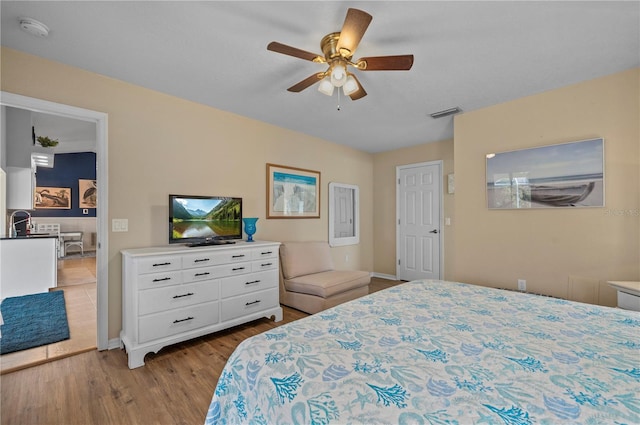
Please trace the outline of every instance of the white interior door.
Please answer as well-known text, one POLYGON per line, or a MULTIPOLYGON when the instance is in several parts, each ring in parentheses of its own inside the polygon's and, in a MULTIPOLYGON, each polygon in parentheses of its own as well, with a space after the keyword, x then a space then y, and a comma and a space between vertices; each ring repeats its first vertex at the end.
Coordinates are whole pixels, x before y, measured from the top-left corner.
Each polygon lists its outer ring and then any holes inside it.
POLYGON ((398 217, 397 230, 397 268, 396 272, 398 280, 433 279, 441 279, 441 227, 442 163, 438 161, 397 167, 397 180, 398 184, 397 199, 397 213, 398 217))

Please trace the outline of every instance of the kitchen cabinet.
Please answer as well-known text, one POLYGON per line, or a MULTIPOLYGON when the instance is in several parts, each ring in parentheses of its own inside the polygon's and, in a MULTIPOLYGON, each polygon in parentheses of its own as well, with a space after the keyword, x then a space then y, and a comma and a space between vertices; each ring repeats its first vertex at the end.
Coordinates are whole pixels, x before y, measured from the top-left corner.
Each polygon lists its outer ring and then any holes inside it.
POLYGON ((56 251, 58 237, 36 237, 4 238, 0 240, 0 298, 12 297, 45 292, 57 286, 57 258, 56 251))
POLYGON ((35 182, 35 168, 7 167, 6 170, 7 197, 6 202, 6 208, 12 210, 22 209, 25 210, 31 210, 35 208, 34 204, 35 182))

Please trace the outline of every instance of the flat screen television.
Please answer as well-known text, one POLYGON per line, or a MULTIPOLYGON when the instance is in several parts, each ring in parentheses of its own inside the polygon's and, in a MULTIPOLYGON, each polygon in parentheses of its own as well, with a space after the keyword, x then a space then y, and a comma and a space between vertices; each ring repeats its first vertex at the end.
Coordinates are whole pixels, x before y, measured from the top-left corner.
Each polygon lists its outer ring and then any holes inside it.
POLYGON ((169 195, 169 243, 197 243, 206 241, 242 239, 242 198, 234 197, 208 196, 174 195, 169 195))

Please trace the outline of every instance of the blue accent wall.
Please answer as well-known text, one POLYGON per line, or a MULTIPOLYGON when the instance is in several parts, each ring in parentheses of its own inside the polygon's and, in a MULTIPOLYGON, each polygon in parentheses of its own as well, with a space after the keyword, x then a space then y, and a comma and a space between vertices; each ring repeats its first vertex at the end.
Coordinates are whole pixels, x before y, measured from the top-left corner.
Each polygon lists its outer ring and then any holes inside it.
POLYGON ((46 168, 38 167, 36 174, 36 186, 41 187, 54 187, 71 188, 71 209, 37 209, 31 212, 33 217, 96 217, 96 208, 88 208, 88 214, 82 214, 83 209, 79 207, 80 196, 78 179, 96 180, 96 154, 92 152, 79 153, 55 154, 54 161, 54 168, 46 168))

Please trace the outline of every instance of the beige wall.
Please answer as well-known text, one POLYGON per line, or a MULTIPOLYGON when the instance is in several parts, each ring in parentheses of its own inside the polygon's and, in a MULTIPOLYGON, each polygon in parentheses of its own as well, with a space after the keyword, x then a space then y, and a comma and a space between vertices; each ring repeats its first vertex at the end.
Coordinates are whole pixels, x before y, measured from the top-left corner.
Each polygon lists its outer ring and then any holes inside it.
POLYGON ((457 116, 455 120, 455 139, 372 155, 81 70, 2 47, 1 89, 9 92, 103 112, 109 114, 109 218, 129 218, 129 233, 109 233, 109 338, 116 338, 121 326, 120 249, 166 244, 167 193, 240 195, 244 198, 245 215, 259 216, 257 238, 268 240, 327 240, 327 185, 332 181, 360 186, 361 245, 333 248, 337 267, 368 270, 385 275, 395 275, 395 166, 443 159, 443 190, 447 173, 456 172, 456 194, 444 194, 444 217, 452 217, 452 225, 444 228, 445 279, 516 288, 517 278, 527 279, 528 290, 614 305, 615 293, 606 286, 606 279, 640 280, 640 199, 639 73, 638 69, 457 116), (485 197, 485 153, 586 139, 593 137, 605 137, 606 208, 524 211, 487 211, 485 197), (321 219, 265 220, 265 164, 269 162, 322 171, 321 219))
POLYGON ((123 233, 109 233, 109 339, 117 338, 121 327, 121 280, 120 249, 167 244, 168 193, 241 196, 245 215, 259 217, 256 238, 266 240, 328 240, 327 205, 328 183, 332 181, 358 185, 360 189, 361 243, 357 246, 348 246, 332 249, 337 267, 373 271, 373 159, 371 155, 299 133, 287 130, 85 71, 12 50, 2 48, 1 87, 4 91, 102 112, 108 113, 109 205, 109 218, 128 218, 130 231, 123 233), (321 219, 265 219, 266 199, 266 162, 321 171, 321 219))
MULTIPOLYGON (((451 217, 453 213, 453 195, 447 193, 447 175, 453 172, 453 139, 436 143, 432 143, 375 154, 373 178, 375 214, 373 218, 374 222, 374 272, 381 275, 396 276, 396 166, 443 160, 443 207, 444 217, 451 217)), ((444 248, 442 252, 444 256, 444 269, 443 278, 448 279, 454 254, 453 245, 453 226, 441 227, 444 234, 444 248)))
POLYGON ((455 252, 453 276, 455 280, 492 286, 517 287, 517 279, 527 279, 527 290, 589 302, 615 306, 615 292, 606 285, 607 280, 640 280, 640 149, 639 68, 624 72, 457 116, 454 123, 454 146, 456 183, 455 206, 455 252), (488 210, 486 206, 485 175, 485 154, 588 139, 598 137, 605 139, 605 208, 558 208, 539 210, 488 210))

